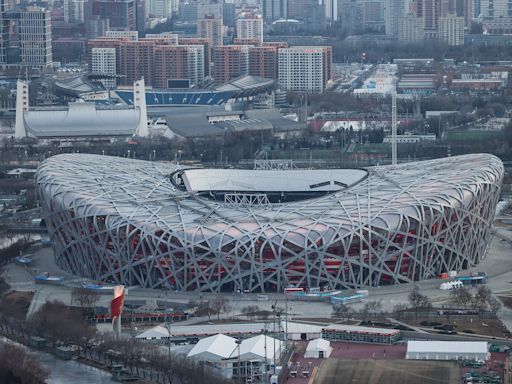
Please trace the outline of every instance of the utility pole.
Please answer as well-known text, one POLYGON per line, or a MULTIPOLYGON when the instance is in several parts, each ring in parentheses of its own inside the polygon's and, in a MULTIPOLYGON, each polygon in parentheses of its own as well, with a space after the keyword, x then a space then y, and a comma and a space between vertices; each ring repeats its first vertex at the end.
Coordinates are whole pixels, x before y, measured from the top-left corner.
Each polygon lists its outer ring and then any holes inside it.
POLYGON ((394 77, 393 81, 392 98, 392 165, 396 165, 397 163, 397 116, 396 93, 396 80, 394 77))

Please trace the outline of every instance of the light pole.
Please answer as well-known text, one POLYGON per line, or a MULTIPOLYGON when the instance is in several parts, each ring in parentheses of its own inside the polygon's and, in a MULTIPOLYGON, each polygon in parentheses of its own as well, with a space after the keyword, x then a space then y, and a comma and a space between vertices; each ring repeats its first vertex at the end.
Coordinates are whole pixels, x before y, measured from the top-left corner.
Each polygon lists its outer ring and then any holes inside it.
POLYGON ((264 382, 265 384, 268 383, 267 361, 267 331, 268 333, 267 329, 263 329, 262 331, 264 338, 264 382))
POLYGON ((240 346, 242 342, 243 341, 239 338, 237 338, 236 341, 238 352, 238 367, 237 372, 238 380, 241 384, 242 381, 241 376, 241 370, 240 363, 241 365, 240 358, 240 346))

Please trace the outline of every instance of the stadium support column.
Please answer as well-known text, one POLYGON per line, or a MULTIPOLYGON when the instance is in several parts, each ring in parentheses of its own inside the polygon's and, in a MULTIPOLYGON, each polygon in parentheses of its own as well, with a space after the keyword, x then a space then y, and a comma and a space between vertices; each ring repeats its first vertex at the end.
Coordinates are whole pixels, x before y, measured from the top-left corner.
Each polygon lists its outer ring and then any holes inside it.
POLYGON ((140 116, 139 123, 136 130, 135 135, 142 137, 147 137, 149 134, 148 130, 147 111, 145 93, 145 85, 144 78, 140 78, 142 79, 134 82, 134 108, 140 110, 140 116))
POLYGON ((29 110, 29 105, 28 82, 26 81, 18 80, 17 83, 16 106, 15 125, 15 133, 14 137, 18 140, 27 136, 24 120, 24 113, 29 110))
POLYGON ((392 136, 391 140, 392 144, 392 165, 396 165, 397 163, 397 116, 396 93, 396 81, 394 78, 393 82, 392 97, 392 136))

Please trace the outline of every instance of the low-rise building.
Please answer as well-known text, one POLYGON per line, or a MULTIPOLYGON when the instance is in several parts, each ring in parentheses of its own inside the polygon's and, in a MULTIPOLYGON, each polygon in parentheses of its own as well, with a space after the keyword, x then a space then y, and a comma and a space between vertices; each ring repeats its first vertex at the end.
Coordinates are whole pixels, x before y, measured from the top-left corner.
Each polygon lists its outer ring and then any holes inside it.
POLYGON ((399 330, 393 329, 378 328, 357 326, 338 324, 332 324, 322 329, 322 338, 331 341, 343 341, 363 343, 382 344, 392 344, 396 342, 401 338, 401 334, 399 330))

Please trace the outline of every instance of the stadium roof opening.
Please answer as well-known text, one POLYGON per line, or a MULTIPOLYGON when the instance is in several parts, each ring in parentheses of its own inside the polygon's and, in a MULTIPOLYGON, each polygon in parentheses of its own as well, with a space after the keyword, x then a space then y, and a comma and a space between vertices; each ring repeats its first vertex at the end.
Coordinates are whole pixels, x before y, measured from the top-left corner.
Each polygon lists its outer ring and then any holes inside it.
POLYGON ((367 171, 358 169, 308 170, 276 170, 272 171, 258 170, 226 169, 190 169, 174 173, 172 181, 179 187, 193 193, 216 199, 224 199, 225 193, 256 193, 265 194, 270 202, 283 202, 310 198, 342 190, 357 184, 367 176, 367 171))

